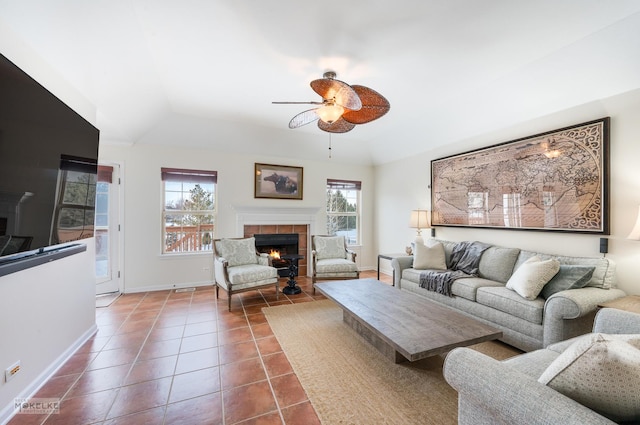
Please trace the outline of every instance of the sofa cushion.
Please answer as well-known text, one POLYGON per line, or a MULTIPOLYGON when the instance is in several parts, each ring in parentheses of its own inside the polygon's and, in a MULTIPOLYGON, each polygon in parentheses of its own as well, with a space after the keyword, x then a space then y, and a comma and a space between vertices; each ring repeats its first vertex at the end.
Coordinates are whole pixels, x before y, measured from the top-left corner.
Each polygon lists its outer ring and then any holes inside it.
POLYGON ((478 288, 485 287, 504 287, 502 283, 486 279, 475 277, 471 277, 469 278, 460 278, 455 280, 452 285, 451 290, 452 294, 472 301, 476 301, 477 292, 478 288))
POLYGON ((497 287, 486 287, 478 288, 476 297, 476 301, 480 304, 487 306, 535 324, 541 324, 543 315, 544 305, 544 301, 540 298, 530 301, 522 297, 515 292, 503 286, 497 287))
POLYGON ((543 288, 540 294, 545 300, 555 293, 569 289, 576 289, 584 287, 592 277, 595 267, 572 265, 560 265, 560 268, 558 272, 543 288))
POLYGON ((596 333, 584 336, 576 341, 554 360, 538 379, 539 382, 546 385, 605 416, 615 421, 640 421, 640 335, 608 335, 596 333))
POLYGON ((444 270, 447 268, 444 249, 443 245, 438 242, 432 242, 428 245, 417 243, 414 245, 414 254, 413 267, 422 270, 429 269, 440 270, 444 270))
POLYGON ((584 337, 584 335, 582 335, 571 338, 565 340, 550 344, 544 348, 547 350, 553 351, 559 354, 563 352, 570 346, 579 339, 584 337))
POLYGON ((483 278, 504 283, 508 281, 509 277, 512 275, 516 261, 521 250, 517 248, 508 248, 492 246, 485 251, 480 259, 478 275, 483 278))
POLYGON ((535 379, 538 379, 541 375, 548 367, 559 355, 561 353, 546 349, 539 349, 519 355, 518 355, 502 361, 505 364, 521 372, 530 376, 535 379))
POLYGON ((523 297, 528 300, 535 300, 540 293, 544 285, 558 272, 560 264, 556 259, 541 260, 539 257, 535 256, 529 259, 518 268, 509 279, 506 284, 507 288, 513 290, 523 297))
POLYGON ((250 238, 240 239, 223 239, 217 242, 220 255, 228 261, 228 265, 232 267, 241 265, 254 264, 258 263, 255 246, 255 238, 251 237, 250 238))
POLYGON ((245 287, 255 286, 267 283, 271 280, 275 283, 278 276, 276 268, 257 264, 248 264, 229 268, 228 269, 229 281, 233 284, 235 289, 241 289, 245 287))
POLYGON ((349 260, 340 258, 331 258, 329 259, 318 260, 316 263, 316 275, 325 275, 339 276, 343 273, 347 273, 347 275, 357 272, 357 264, 349 260))
POLYGON ((344 236, 323 237, 315 236, 314 239, 314 245, 317 255, 317 259, 346 258, 346 253, 344 236))

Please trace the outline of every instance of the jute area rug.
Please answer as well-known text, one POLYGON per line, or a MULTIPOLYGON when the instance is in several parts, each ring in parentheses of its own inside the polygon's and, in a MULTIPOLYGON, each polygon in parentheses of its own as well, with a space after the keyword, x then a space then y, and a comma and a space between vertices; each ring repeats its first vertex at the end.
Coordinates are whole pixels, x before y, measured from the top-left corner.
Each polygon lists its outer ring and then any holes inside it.
MULTIPOLYGON (((457 393, 447 384, 442 375, 443 356, 437 356, 412 363, 393 364, 383 356, 342 321, 342 310, 330 300, 264 308, 263 312, 323 424, 396 424, 400 425, 417 424, 457 424, 457 393)), ((475 349, 498 359, 505 359, 521 352, 502 343, 492 341, 471 346, 475 349)))

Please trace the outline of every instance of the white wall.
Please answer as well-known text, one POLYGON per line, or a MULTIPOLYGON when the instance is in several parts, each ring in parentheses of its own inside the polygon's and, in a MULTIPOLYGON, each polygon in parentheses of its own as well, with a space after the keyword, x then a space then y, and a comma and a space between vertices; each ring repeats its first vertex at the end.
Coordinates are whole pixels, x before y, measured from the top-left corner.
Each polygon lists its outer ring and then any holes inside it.
POLYGON ((13 412, 14 398, 30 396, 89 337, 96 331, 95 318, 95 281, 93 269, 95 256, 93 239, 86 239, 87 251, 15 273, 0 277, 0 369, 2 373, 0 380, 0 424, 13 412), (21 370, 10 382, 4 382, 4 370, 17 361, 21 362, 21 370))
MULTIPOLYGON (((430 209, 430 161, 439 158, 600 118, 611 116, 610 141, 610 221, 609 252, 607 256, 617 264, 618 287, 631 294, 640 294, 640 280, 637 276, 640 262, 640 242, 625 239, 635 223, 640 197, 640 89, 613 97, 549 115, 542 118, 441 148, 428 151, 420 155, 376 167, 375 173, 376 183, 375 200, 377 239, 379 252, 401 252, 415 237, 415 231, 408 228, 410 210, 420 208, 430 209)), ((599 235, 582 235, 568 233, 436 227, 437 237, 453 241, 478 240, 501 245, 558 254, 585 256, 599 256, 599 235)), ((427 146, 429 142, 429 135, 422 135, 427 146)))
POLYGON ((122 146, 101 144, 99 156, 101 162, 116 162, 122 164, 124 199, 124 260, 123 271, 125 292, 135 292, 183 286, 212 284, 212 254, 170 255, 161 255, 161 233, 162 185, 160 179, 160 167, 167 167, 214 170, 218 172, 216 237, 242 237, 237 232, 235 208, 242 207, 286 208, 319 208, 316 220, 319 232, 324 233, 326 185, 327 178, 362 180, 362 243, 360 268, 374 268, 373 215, 373 167, 345 164, 325 158, 314 161, 221 152, 211 149, 203 150, 140 144, 129 146, 122 146), (254 199, 254 166, 256 162, 303 167, 303 200, 254 199))

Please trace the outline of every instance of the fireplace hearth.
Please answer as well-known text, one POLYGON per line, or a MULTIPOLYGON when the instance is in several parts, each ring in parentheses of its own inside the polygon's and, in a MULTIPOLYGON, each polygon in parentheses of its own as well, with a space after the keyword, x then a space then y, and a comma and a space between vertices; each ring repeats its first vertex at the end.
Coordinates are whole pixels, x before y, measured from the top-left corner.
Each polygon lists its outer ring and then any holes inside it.
MULTIPOLYGON (((294 233, 288 234, 283 234, 254 234, 256 248, 257 252, 270 254, 272 258, 272 263, 274 267, 278 268, 278 275, 281 277, 289 277, 289 261, 279 257, 286 255, 297 255, 299 247, 299 235, 294 233)), ((296 276, 298 275, 296 269, 296 276)))

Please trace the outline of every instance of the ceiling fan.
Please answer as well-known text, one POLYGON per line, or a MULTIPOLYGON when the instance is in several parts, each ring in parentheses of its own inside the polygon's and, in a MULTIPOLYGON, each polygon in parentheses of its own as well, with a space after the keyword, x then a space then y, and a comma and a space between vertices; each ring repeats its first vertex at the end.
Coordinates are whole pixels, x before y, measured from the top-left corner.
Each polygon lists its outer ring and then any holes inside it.
POLYGON ((318 126, 321 130, 332 133, 344 133, 350 131, 357 125, 367 123, 381 117, 389 111, 391 105, 386 98, 374 90, 364 86, 356 85, 351 85, 336 79, 336 72, 328 71, 323 74, 323 78, 311 81, 310 86, 316 93, 322 97, 322 101, 298 102, 271 102, 275 104, 306 104, 319 105, 316 108, 304 111, 294 116, 289 123, 289 128, 294 129, 318 120, 318 126))

